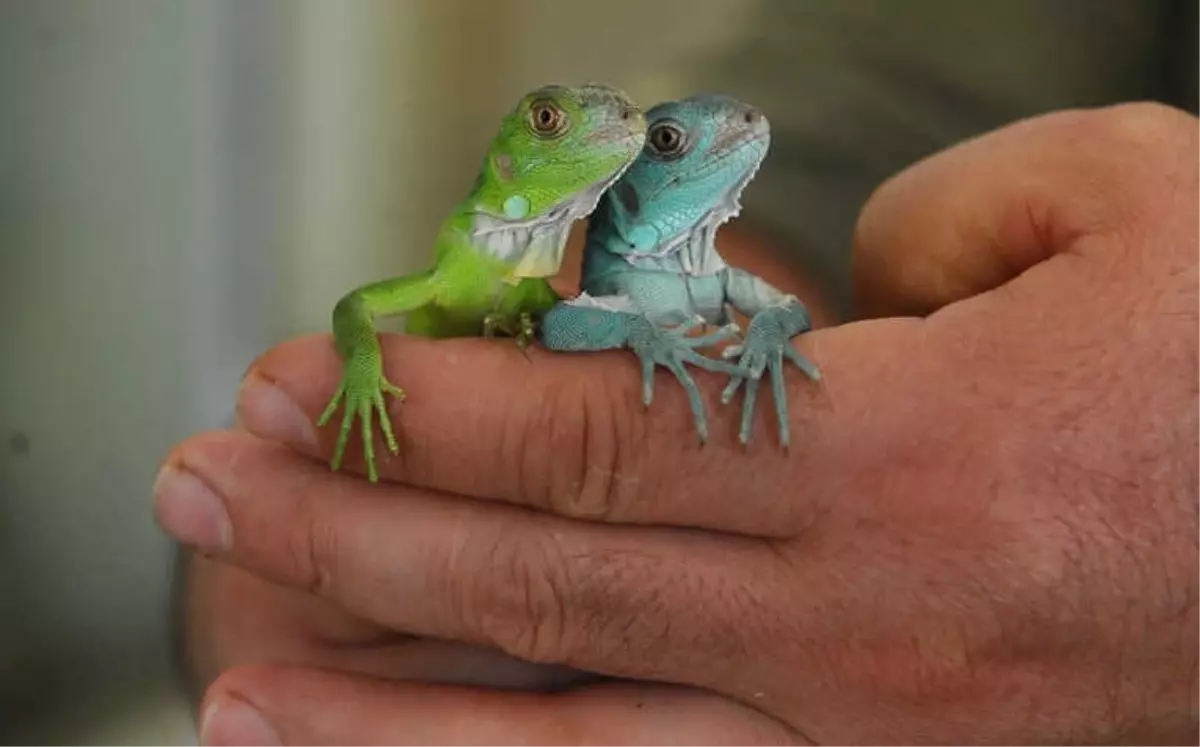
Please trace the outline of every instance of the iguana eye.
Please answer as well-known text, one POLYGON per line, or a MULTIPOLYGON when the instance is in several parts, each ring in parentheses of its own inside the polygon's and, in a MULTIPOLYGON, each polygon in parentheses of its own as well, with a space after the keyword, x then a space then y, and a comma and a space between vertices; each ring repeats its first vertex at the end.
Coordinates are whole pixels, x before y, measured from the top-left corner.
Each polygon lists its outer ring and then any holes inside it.
POLYGON ((665 120, 657 122, 650 127, 647 136, 647 142, 653 154, 663 158, 679 157, 687 144, 685 131, 679 124, 672 121, 665 120))
POLYGON ((544 136, 554 136, 560 134, 565 128, 566 116, 562 109, 550 101, 536 101, 530 106, 529 119, 530 125, 535 133, 544 136))

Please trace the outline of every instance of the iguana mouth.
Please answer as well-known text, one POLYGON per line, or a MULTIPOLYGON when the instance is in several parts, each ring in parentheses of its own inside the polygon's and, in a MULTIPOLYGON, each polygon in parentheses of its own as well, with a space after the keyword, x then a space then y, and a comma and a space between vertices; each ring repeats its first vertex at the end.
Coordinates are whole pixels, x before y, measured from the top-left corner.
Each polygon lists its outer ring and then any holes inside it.
MULTIPOLYGON (((478 235, 500 231, 516 229, 531 229, 583 218, 594 211, 601 197, 615 182, 619 180, 632 165, 634 159, 630 158, 604 179, 593 183, 558 202, 539 215, 521 219, 511 220, 490 213, 476 212, 477 215, 487 215, 486 227, 477 228, 478 235)), ((623 136, 613 139, 613 144, 632 145, 644 139, 644 135, 626 131, 623 136)), ((605 131, 611 133, 617 132, 616 128, 610 128, 605 131)))
POLYGON ((491 216, 493 225, 484 232, 513 229, 540 227, 580 219, 593 212, 603 194, 622 176, 633 162, 629 161, 603 180, 594 183, 555 204, 540 215, 520 220, 509 220, 496 216, 491 216))
POLYGON ((744 187, 756 173, 765 157, 769 141, 769 135, 753 133, 734 132, 719 137, 714 141, 712 149, 720 154, 712 159, 692 177, 702 177, 710 174, 719 168, 727 159, 739 156, 743 151, 756 145, 763 145, 762 151, 748 170, 748 175, 734 184, 739 187, 744 187))
MULTIPOLYGON (((708 162, 702 168, 689 176, 694 179, 703 179, 720 169, 725 161, 740 154, 746 148, 760 143, 764 145, 762 151, 751 165, 747 169, 745 174, 727 189, 723 203, 715 206, 710 213, 714 212, 723 205, 732 207, 734 211, 719 222, 723 222, 737 215, 738 200, 741 194, 760 168, 764 160, 769 142, 769 133, 756 133, 732 132, 727 135, 723 135, 724 141, 717 139, 713 146, 726 145, 726 149, 708 162)), ((658 189, 645 197, 647 201, 655 201, 670 184, 659 185, 658 189)))
POLYGON ((572 214, 574 218, 581 218, 591 213, 596 207, 600 198, 614 183, 620 179, 632 164, 632 159, 613 172, 609 177, 586 188, 572 198, 568 198, 549 212, 553 212, 561 208, 566 210, 572 214))
POLYGON ((562 200, 540 215, 531 218, 513 221, 483 212, 476 212, 472 235, 480 250, 514 265, 513 277, 545 277, 559 272, 571 224, 592 213, 604 193, 622 176, 632 163, 631 159, 605 178, 562 200))
MULTIPOLYGON (((723 146, 724 150, 693 174, 692 178, 702 178, 718 171, 728 159, 738 156, 751 146, 762 145, 760 152, 747 167, 744 174, 726 189, 721 199, 715 202, 690 228, 660 242, 653 250, 628 254, 625 259, 632 261, 638 258, 664 257, 678 252, 684 271, 688 274, 701 275, 714 273, 726 265, 715 249, 715 235, 718 228, 738 215, 741 209, 740 196, 753 179, 764 161, 769 142, 769 132, 732 131, 723 134, 713 144, 714 149, 723 146)), ((647 198, 655 200, 657 193, 647 198)))

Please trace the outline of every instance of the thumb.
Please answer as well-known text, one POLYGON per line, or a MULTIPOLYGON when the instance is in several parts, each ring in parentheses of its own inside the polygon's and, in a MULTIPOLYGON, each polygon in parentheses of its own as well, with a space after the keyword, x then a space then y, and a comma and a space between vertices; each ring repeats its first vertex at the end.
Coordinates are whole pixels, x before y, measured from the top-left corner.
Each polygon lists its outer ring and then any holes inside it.
POLYGON ((860 313, 866 316, 924 316, 945 305, 997 288, 1053 254, 1088 250, 1089 237, 1187 217, 1195 207, 1181 210, 1177 197, 1188 194, 1172 183, 1195 177, 1196 120, 1184 112, 1156 104, 1127 104, 1106 108, 1060 112, 1029 119, 943 151, 900 173, 879 187, 865 205, 854 232, 853 282, 860 313))

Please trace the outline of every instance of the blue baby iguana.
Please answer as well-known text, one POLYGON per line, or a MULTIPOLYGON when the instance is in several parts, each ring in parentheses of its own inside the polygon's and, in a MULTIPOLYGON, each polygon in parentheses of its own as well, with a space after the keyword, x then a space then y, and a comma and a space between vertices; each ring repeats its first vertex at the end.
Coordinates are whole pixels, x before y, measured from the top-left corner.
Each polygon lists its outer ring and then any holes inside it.
POLYGON ((791 442, 782 362, 790 360, 815 381, 820 375, 816 367, 792 348, 789 339, 812 328, 803 303, 747 272, 727 265, 714 246, 716 230, 740 211, 740 195, 756 173, 769 147, 769 122, 759 111, 733 98, 710 94, 659 104, 647 112, 647 138, 642 154, 601 200, 588 228, 580 297, 557 304, 542 320, 541 335, 547 349, 573 351, 631 348, 642 363, 644 405, 651 405, 654 365, 667 367, 686 390, 701 444, 708 438, 706 418, 698 388, 683 363, 733 375, 721 398, 728 403, 744 381, 746 388, 739 437, 743 445, 749 441, 757 391, 764 369, 770 374, 782 446, 791 442), (743 340, 725 350, 725 358, 739 358, 737 366, 701 356, 695 349, 728 339, 737 333, 726 304, 751 318, 743 340), (701 323, 722 325, 716 332, 694 338, 687 335, 701 323))
POLYGON ((385 377, 380 343, 374 328, 374 316, 407 313, 407 332, 435 338, 487 335, 500 331, 515 336, 522 347, 532 339, 534 322, 561 299, 544 279, 559 272, 570 224, 592 212, 603 192, 627 169, 645 142, 645 114, 621 92, 605 86, 587 85, 580 87, 547 86, 525 95, 504 119, 487 152, 472 191, 447 218, 436 237, 434 266, 423 272, 367 284, 348 293, 334 307, 332 322, 336 349, 343 362, 343 378, 317 425, 324 427, 344 400, 345 409, 330 468, 339 470, 355 417, 360 418, 368 480, 378 481, 373 444, 372 417, 377 413, 388 450, 395 455, 399 450, 385 404, 385 393, 402 400, 405 392, 385 377))

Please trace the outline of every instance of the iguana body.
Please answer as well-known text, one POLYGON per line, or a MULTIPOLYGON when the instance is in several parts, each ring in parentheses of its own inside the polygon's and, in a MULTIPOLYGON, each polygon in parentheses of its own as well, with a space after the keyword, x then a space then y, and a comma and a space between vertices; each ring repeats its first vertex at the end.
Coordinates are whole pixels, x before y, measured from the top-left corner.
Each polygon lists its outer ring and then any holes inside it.
POLYGON ((345 409, 331 468, 339 469, 355 417, 359 417, 369 480, 377 481, 371 417, 377 412, 389 452, 399 453, 385 405, 385 393, 403 399, 404 392, 384 377, 382 355, 373 321, 376 316, 407 313, 407 331, 425 336, 442 338, 508 332, 524 345, 532 335, 532 323, 560 300, 545 279, 559 271, 570 225, 590 213, 604 190, 627 168, 644 143, 645 117, 622 92, 598 85, 575 88, 548 86, 525 95, 503 121, 490 146, 471 194, 446 219, 437 236, 434 266, 422 272, 368 284, 349 293, 338 302, 332 315, 335 346, 344 363, 342 381, 317 425, 325 426, 344 399, 345 409))
POLYGON ((819 371, 789 345, 790 338, 811 328, 808 313, 796 297, 784 294, 757 277, 726 264, 713 244, 718 227, 739 213, 739 197, 760 166, 769 145, 769 124, 754 108, 724 96, 704 95, 658 105, 649 111, 646 145, 636 161, 603 197, 589 228, 584 259, 580 298, 560 303, 542 320, 543 344, 555 350, 593 350, 630 347, 643 363, 643 401, 650 405, 654 364, 667 366, 686 389, 700 440, 707 440, 706 418, 698 391, 683 362, 734 375, 722 398, 729 401, 743 381, 747 388, 740 433, 742 443, 748 442, 758 384, 765 367, 770 371, 783 446, 790 440, 781 366, 786 357, 816 380, 819 371), (694 349, 735 335, 727 304, 751 318, 744 342, 726 350, 726 357, 741 357, 737 367, 700 356, 694 349), (701 322, 723 327, 708 336, 687 338, 686 334, 701 322))

